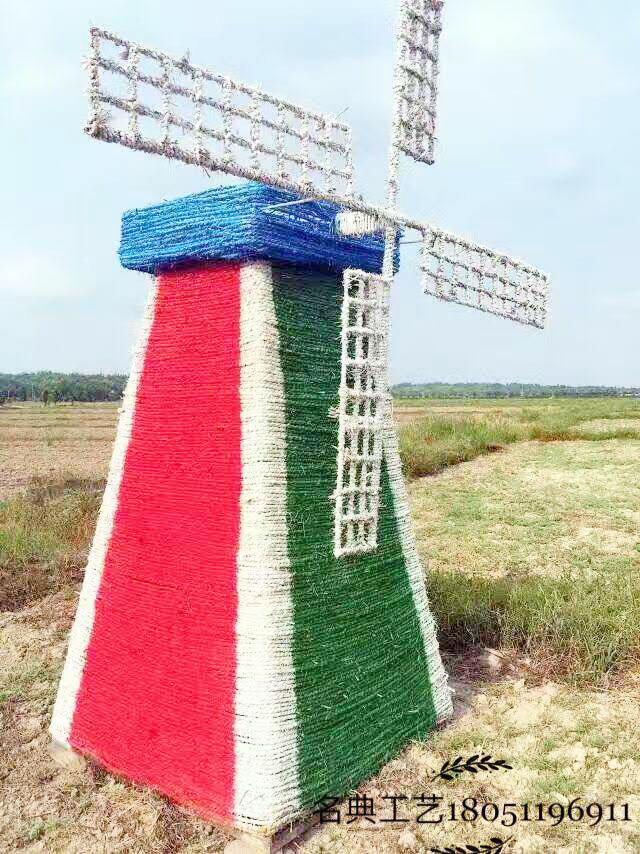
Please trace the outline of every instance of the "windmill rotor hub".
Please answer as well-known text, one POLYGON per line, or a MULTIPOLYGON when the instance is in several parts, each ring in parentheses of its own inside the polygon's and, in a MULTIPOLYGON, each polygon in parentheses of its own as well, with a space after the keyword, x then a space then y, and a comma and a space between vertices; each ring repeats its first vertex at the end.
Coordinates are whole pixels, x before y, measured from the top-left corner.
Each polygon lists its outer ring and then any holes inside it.
POLYGON ((360 237, 377 233, 383 232, 387 224, 374 214, 359 211, 343 210, 338 213, 335 220, 335 225, 337 233, 343 236, 351 236, 360 237))
MULTIPOLYGON (((372 343, 351 343, 360 348, 348 370, 342 365, 348 379, 354 371, 361 383, 372 383, 383 401, 387 390, 386 341, 389 314, 377 304, 386 300, 395 273, 398 233, 406 229, 417 232, 423 291, 439 300, 461 304, 534 327, 543 327, 547 319, 548 279, 541 271, 459 236, 445 232, 426 221, 402 214, 397 207, 402 155, 428 165, 433 164, 435 150, 442 0, 398 0, 397 47, 393 87, 393 108, 385 205, 374 205, 355 193, 351 129, 339 117, 311 110, 192 63, 188 52, 178 58, 129 41, 102 29, 92 28, 89 70, 91 117, 86 129, 93 137, 198 166, 208 172, 219 171, 297 194, 273 209, 326 199, 340 207, 333 224, 334 236, 348 238, 383 237, 384 251, 380 280, 353 269, 345 283, 345 305, 350 304, 350 289, 356 281, 368 294, 352 303, 353 311, 363 309, 371 325, 372 343)), ((377 548, 375 525, 348 527, 354 514, 335 501, 336 555, 377 548), (341 541, 345 526, 350 533, 345 544, 341 541)), ((338 428, 340 447, 347 447, 354 420, 343 405, 338 428)), ((381 403, 372 430, 374 439, 389 426, 385 408, 381 403)), ((372 483, 379 484, 380 454, 373 460, 372 483)), ((343 314, 343 336, 353 336, 348 311, 343 314)), ((363 495, 375 498, 378 488, 365 483, 363 495)), ((368 417, 372 388, 366 388, 364 408, 368 417)), ((341 384, 346 396, 364 391, 341 384)), ((350 503, 359 490, 351 482, 350 503)))

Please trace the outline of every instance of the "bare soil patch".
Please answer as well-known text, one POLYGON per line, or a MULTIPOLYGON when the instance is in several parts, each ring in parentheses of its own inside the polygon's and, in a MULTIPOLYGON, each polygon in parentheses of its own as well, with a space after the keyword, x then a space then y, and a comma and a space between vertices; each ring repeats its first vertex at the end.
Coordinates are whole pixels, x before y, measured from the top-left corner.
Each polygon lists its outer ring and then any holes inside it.
POLYGON ((18 439, 4 441, 0 433, 0 502, 24 490, 37 478, 51 480, 65 480, 72 479, 85 480, 106 478, 114 438, 112 434, 99 439, 92 438, 61 439, 48 443, 46 439, 22 441, 18 439))
POLYGON ((19 404, 0 410, 0 502, 26 489, 34 480, 99 480, 106 477, 114 439, 118 410, 118 404, 96 404, 44 407, 39 404, 19 404))
POLYGON ((56 594, 18 612, 0 615, 0 747, 0 852, 27 852, 31 854, 85 854, 92 851, 107 854, 171 854, 177 852, 221 851, 227 838, 221 831, 183 812, 163 798, 145 789, 128 784, 91 766, 81 771, 64 769, 53 761, 48 752, 50 740, 48 729, 53 701, 66 650, 67 640, 78 597, 56 594))

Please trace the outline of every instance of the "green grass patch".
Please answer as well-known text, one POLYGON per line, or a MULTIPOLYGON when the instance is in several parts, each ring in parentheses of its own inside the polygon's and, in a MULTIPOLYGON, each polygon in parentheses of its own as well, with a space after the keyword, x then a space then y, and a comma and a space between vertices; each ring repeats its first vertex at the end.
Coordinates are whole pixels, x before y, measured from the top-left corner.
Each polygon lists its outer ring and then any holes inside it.
POLYGON ((636 440, 628 442, 591 443, 587 441, 522 445, 494 461, 491 466, 452 471, 448 477, 416 482, 410 487, 419 546, 430 568, 426 579, 442 642, 455 652, 473 645, 514 648, 531 657, 532 666, 554 678, 561 675, 579 683, 606 682, 610 674, 634 667, 640 653, 640 557, 637 548, 637 514, 640 503, 640 443, 636 440))
POLYGON ((420 401, 398 401, 396 405, 400 413, 404 406, 424 409, 425 414, 399 427, 399 442, 404 474, 410 479, 435 474, 449 467, 501 449, 518 441, 533 440, 546 442, 582 440, 598 442, 613 439, 640 439, 640 428, 634 425, 613 427, 609 429, 589 428, 588 422, 598 421, 640 420, 640 401, 633 399, 604 399, 583 400, 563 399, 556 401, 430 401, 422 406, 420 401))
POLYGON ((441 642, 452 650, 477 645, 514 647, 531 656, 535 664, 552 667, 577 683, 600 682, 609 671, 624 669, 635 663, 640 652, 640 580, 630 565, 611 577, 577 582, 561 579, 527 578, 523 579, 468 577, 455 572, 434 572, 428 576, 428 590, 432 609, 439 625, 441 642))
POLYGON ((434 416, 419 419, 402 426, 399 433, 400 452, 405 475, 412 478, 435 474, 452 465, 471 460, 481 455, 499 450, 506 445, 526 438, 526 431, 518 424, 495 419, 461 418, 434 416))
POLYGON ((42 839, 48 833, 61 827, 66 823, 58 819, 50 819, 46 821, 39 817, 32 822, 24 826, 22 834, 22 838, 26 844, 35 842, 42 839))
POLYGON ((103 481, 66 480, 54 483, 37 482, 25 493, 0 504, 0 610, 14 609, 49 592, 64 588, 81 577, 88 547, 94 528, 104 485, 103 481))
POLYGON ((5 674, 0 680, 0 704, 22 700, 33 694, 30 690, 35 683, 43 683, 52 684, 56 682, 59 676, 59 668, 50 666, 40 661, 31 663, 22 670, 15 670, 5 674))

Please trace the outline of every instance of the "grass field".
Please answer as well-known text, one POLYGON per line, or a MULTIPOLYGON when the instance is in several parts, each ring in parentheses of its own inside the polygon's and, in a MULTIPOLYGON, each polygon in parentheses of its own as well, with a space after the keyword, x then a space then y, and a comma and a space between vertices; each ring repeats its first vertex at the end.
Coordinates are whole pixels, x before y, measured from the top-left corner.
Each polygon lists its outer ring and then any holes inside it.
POLYGON ((640 439, 640 401, 634 398, 558 399, 533 400, 405 401, 396 400, 396 411, 403 426, 400 438, 405 473, 409 478, 435 474, 452 465, 473 459, 482 454, 494 452, 516 442, 534 440, 543 442, 562 441, 604 441, 612 439, 640 439))
MULTIPOLYGON (((390 806, 383 795, 439 794, 444 802, 476 797, 478 804, 569 804, 574 797, 586 802, 629 804, 631 821, 602 821, 592 829, 584 822, 520 821, 511 829, 486 820, 399 824, 359 821, 327 826, 306 845, 306 852, 396 852, 488 843, 491 836, 514 837, 506 850, 518 852, 635 852, 640 850, 640 748, 634 734, 640 700, 640 582, 640 401, 628 399, 553 400, 533 401, 400 401, 395 405, 419 548, 429 565, 427 584, 456 693, 456 719, 425 742, 413 745, 359 790, 374 798, 379 813, 390 806), (514 770, 463 775, 449 782, 431 779, 444 760, 478 753, 506 758, 514 770)), ((43 407, 27 404, 0 408, 0 852, 218 852, 224 847, 225 834, 190 817, 160 797, 125 783, 95 768, 63 770, 48 757, 48 721, 108 463, 117 412, 112 404, 43 407)))
POLYGON ((566 674, 576 681, 604 682, 634 662, 640 642, 640 480, 640 401, 633 399, 540 400, 432 403, 421 410, 414 402, 398 406, 402 418, 412 417, 400 427, 401 448, 406 476, 417 480, 412 489, 416 526, 423 552, 431 567, 430 596, 446 643, 456 648, 469 642, 510 646, 533 657, 538 668, 566 674), (437 482, 419 477, 443 471, 437 482), (476 458, 495 453, 495 458, 476 458))

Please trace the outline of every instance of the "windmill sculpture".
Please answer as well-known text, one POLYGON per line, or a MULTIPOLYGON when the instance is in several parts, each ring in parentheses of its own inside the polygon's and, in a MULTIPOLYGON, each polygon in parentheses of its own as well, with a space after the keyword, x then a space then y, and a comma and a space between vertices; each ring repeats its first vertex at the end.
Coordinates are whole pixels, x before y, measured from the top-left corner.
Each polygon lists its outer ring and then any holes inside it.
POLYGON ((538 327, 545 323, 547 278, 532 268, 404 215, 396 209, 400 155, 433 163, 440 0, 401 0, 386 205, 375 206, 354 195, 350 129, 339 119, 319 114, 99 29, 91 30, 89 135, 251 180, 124 214, 120 255, 123 266, 155 275, 141 334, 135 349, 107 483, 52 722, 53 738, 131 779, 152 786, 203 815, 269 840, 275 831, 305 815, 327 794, 339 796, 374 772, 409 741, 423 736, 450 713, 451 704, 413 537, 393 426, 387 378, 389 292, 397 262, 398 232, 409 229, 420 234, 425 292, 538 327))

